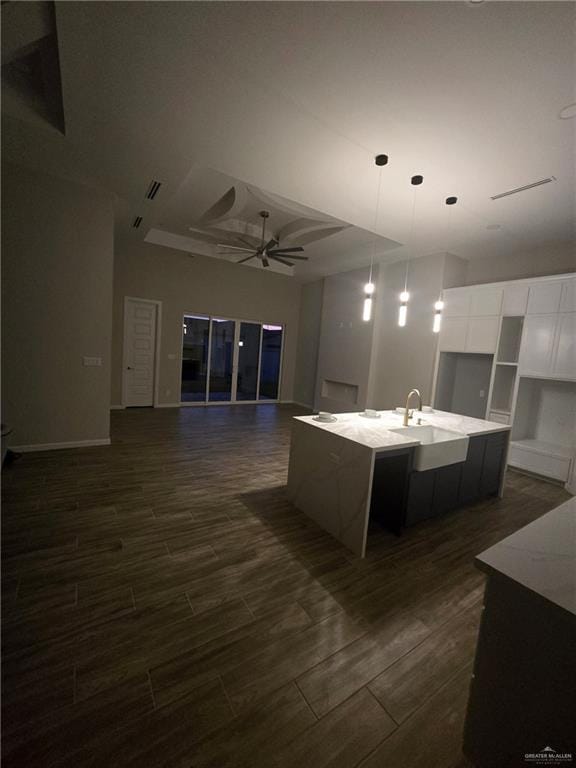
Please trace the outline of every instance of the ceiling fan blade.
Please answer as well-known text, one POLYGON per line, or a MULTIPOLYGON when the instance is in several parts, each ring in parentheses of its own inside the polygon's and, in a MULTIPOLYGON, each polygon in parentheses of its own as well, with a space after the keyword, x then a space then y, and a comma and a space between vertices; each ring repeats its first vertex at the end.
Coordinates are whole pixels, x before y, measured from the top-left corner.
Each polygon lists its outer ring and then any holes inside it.
POLYGON ((286 248, 280 247, 275 249, 279 254, 280 252, 287 253, 292 253, 305 251, 303 247, 296 247, 286 248))
POLYGON ((256 253, 252 253, 251 255, 240 260, 235 263, 240 264, 241 264, 250 260, 253 258, 255 258, 257 254, 256 253))
POLYGON ((258 247, 257 243, 253 243, 243 237, 236 237, 237 241, 242 243, 248 247, 252 249, 256 249, 258 247))
POLYGON ((265 254, 261 254, 260 257, 261 260, 264 267, 269 267, 269 263, 267 258, 265 254))
POLYGON ((268 256, 285 256, 293 260, 308 260, 310 257, 304 256, 291 254, 287 254, 282 251, 278 250, 275 250, 268 252, 268 256))
POLYGON ((289 267, 294 267, 294 264, 287 260, 279 256, 271 254, 269 254, 269 257, 274 260, 283 264, 289 267))
POLYGON ((266 251, 275 247, 278 245, 278 241, 274 238, 272 238, 267 244, 263 246, 262 251, 266 251))
POLYGON ((225 244, 219 243, 216 245, 220 248, 225 248, 234 250, 245 251, 254 251, 255 249, 253 246, 249 247, 243 247, 225 244))

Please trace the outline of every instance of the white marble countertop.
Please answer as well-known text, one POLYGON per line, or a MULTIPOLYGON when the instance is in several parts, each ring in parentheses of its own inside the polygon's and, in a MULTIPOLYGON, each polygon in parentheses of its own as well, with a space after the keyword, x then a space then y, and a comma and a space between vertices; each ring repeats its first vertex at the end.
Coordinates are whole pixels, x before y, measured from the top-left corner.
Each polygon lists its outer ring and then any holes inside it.
MULTIPOLYGON (((367 418, 358 413, 337 413, 335 422, 322 422, 315 420, 314 416, 293 417, 297 420, 360 444, 377 451, 382 451, 419 445, 419 440, 389 430, 403 426, 403 415, 394 411, 379 411, 380 418, 367 418)), ((416 410, 414 416, 410 421, 410 425, 416 425, 418 416, 420 416, 422 425, 430 425, 472 436, 510 430, 508 425, 436 410, 432 411, 425 411, 420 415, 416 410)))
POLYGON ((576 615, 576 497, 573 497, 555 509, 480 554, 476 559, 477 566, 490 574, 503 575, 566 610, 576 615))

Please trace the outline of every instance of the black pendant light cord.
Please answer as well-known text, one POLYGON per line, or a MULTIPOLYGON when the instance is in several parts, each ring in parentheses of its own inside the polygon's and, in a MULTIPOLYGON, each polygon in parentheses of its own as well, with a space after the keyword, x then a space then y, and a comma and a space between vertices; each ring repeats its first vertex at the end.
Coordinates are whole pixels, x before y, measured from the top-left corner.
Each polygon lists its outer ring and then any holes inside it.
POLYGON ((387 157, 379 154, 376 158, 376 163, 379 167, 378 183, 377 188, 376 203, 374 219, 374 236, 372 242, 371 257, 370 261, 369 284, 372 284, 373 264, 375 255, 377 234, 378 230, 378 221, 379 217, 380 201, 382 177, 382 168, 385 163, 379 162, 379 158, 386 157, 386 163, 387 161, 387 157))

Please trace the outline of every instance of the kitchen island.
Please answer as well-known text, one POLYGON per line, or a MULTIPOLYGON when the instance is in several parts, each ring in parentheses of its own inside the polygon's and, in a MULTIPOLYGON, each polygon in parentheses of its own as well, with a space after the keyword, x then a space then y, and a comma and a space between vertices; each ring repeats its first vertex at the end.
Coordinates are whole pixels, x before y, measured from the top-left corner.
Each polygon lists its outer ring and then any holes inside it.
POLYGON ((323 422, 312 416, 294 417, 288 475, 288 494, 293 504, 360 557, 365 556, 369 520, 371 516, 396 533, 419 521, 471 503, 487 496, 502 495, 510 426, 435 410, 414 413, 409 427, 403 428, 403 415, 395 411, 380 411, 374 419, 359 413, 337 414, 332 422, 323 422), (435 458, 436 445, 422 445, 435 439, 423 435, 422 426, 443 433, 438 436, 450 448, 450 433, 454 433, 454 444, 464 453, 454 462, 454 456, 444 465, 425 463, 431 457, 435 458))
POLYGON ((533 763, 573 764, 575 746, 574 707, 576 690, 576 496, 475 557, 477 567, 486 573, 487 581, 464 734, 464 752, 478 768, 502 768, 533 763))

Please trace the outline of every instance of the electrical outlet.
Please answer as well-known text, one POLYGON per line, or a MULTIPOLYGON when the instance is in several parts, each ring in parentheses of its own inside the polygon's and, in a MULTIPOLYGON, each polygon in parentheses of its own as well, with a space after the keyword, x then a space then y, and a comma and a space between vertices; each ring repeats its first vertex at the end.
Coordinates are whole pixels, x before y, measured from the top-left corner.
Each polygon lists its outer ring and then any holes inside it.
POLYGON ((98 357, 83 356, 83 366, 88 367, 94 366, 95 367, 102 367, 102 358, 98 357))
POLYGON ((484 398, 485 396, 485 390, 483 389, 481 389, 479 393, 480 398, 484 398))

